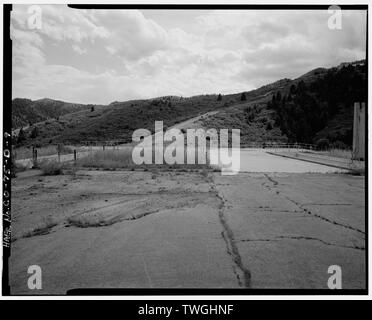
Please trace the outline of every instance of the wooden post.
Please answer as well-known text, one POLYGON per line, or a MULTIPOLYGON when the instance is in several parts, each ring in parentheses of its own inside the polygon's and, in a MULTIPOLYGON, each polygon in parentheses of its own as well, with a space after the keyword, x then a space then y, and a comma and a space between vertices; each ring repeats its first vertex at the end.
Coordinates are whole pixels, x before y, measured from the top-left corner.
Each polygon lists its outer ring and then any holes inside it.
POLYGON ((60 157, 61 151, 62 147, 61 149, 61 144, 58 144, 57 147, 58 161, 59 163, 60 161, 60 157))
POLYGON ((74 149, 74 165, 76 165, 77 156, 76 153, 76 149, 74 149))
POLYGON ((36 169, 37 165, 37 150, 35 147, 33 150, 33 156, 34 162, 33 160, 33 165, 36 169))
POLYGON ((352 158, 355 160, 364 160, 365 158, 365 112, 366 114, 365 107, 365 102, 361 103, 354 103, 354 114, 353 137, 353 145, 352 158))

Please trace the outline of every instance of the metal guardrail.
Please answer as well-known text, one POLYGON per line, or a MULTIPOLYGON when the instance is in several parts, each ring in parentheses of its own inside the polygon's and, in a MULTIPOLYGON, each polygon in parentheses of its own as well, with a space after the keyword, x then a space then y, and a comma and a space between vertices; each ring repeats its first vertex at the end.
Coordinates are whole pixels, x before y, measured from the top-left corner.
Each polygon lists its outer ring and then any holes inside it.
MULTIPOLYGON (((266 142, 252 142, 250 143, 239 144, 241 148, 274 148, 299 149, 316 150, 317 148, 315 144, 297 143, 288 143, 266 142)), ((120 140, 109 140, 105 141, 95 140, 87 140, 81 142, 81 145, 86 146, 114 146, 124 144, 128 144, 128 141, 120 140)))
POLYGON ((317 150, 317 149, 316 145, 312 144, 300 143, 286 143, 266 142, 259 143, 255 142, 251 142, 253 143, 245 143, 240 145, 241 148, 264 148, 285 149, 300 149, 313 150, 317 150))
POLYGON ((85 140, 87 141, 82 141, 81 144, 83 146, 115 146, 128 143, 128 141, 124 140, 109 140, 105 141, 95 140, 85 140))

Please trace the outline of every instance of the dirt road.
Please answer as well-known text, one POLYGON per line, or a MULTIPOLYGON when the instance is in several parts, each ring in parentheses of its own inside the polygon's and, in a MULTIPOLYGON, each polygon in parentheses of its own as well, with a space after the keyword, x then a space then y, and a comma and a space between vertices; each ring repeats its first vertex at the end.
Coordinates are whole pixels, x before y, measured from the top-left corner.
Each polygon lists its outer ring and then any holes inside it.
POLYGON ((73 175, 41 177, 28 171, 13 179, 13 241, 10 263, 11 294, 64 294, 68 289, 96 287, 147 288, 327 288, 327 270, 330 265, 342 266, 344 288, 365 288, 364 178, 341 174, 240 173, 236 176, 222 176, 218 173, 195 172, 191 173, 182 172, 80 171, 73 175), (27 288, 27 267, 35 264, 41 267, 43 274, 43 288, 36 292, 27 288))

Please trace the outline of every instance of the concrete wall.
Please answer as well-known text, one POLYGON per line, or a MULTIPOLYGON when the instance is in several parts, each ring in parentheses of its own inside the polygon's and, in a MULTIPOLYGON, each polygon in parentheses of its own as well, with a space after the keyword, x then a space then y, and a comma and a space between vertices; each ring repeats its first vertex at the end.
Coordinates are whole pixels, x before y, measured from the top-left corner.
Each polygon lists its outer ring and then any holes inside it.
POLYGON ((361 160, 365 160, 365 126, 366 116, 365 103, 360 103, 356 102, 354 105, 354 115, 353 138, 353 159, 361 160))

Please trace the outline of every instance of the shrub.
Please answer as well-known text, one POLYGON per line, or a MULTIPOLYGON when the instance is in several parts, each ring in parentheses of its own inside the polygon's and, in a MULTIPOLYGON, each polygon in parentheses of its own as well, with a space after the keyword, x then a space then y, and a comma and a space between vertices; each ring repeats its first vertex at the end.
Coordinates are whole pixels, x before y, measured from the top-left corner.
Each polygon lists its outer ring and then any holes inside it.
POLYGON ((17 139, 17 143, 20 143, 26 140, 26 135, 23 129, 24 128, 21 128, 18 135, 17 139))
POLYGON ((317 148, 322 150, 330 148, 329 147, 329 140, 324 138, 317 140, 316 144, 317 148))
POLYGON ((31 132, 30 138, 31 137, 33 139, 37 137, 39 135, 39 131, 37 127, 34 127, 31 132))
POLYGON ((241 96, 241 101, 246 101, 247 99, 245 93, 243 92, 241 96))
POLYGON ((43 161, 39 163, 38 166, 41 170, 43 175, 50 175, 48 176, 55 175, 59 175, 63 174, 62 165, 63 164, 56 162, 58 161, 43 161))
POLYGON ((333 143, 332 144, 332 148, 339 149, 346 149, 348 148, 346 144, 344 142, 337 140, 339 141, 337 141, 333 143))
POLYGON ((44 235, 49 234, 52 228, 58 224, 57 220, 51 217, 48 217, 43 219, 42 223, 41 223, 33 229, 30 230, 26 232, 21 236, 24 238, 26 238, 40 235, 44 235))

